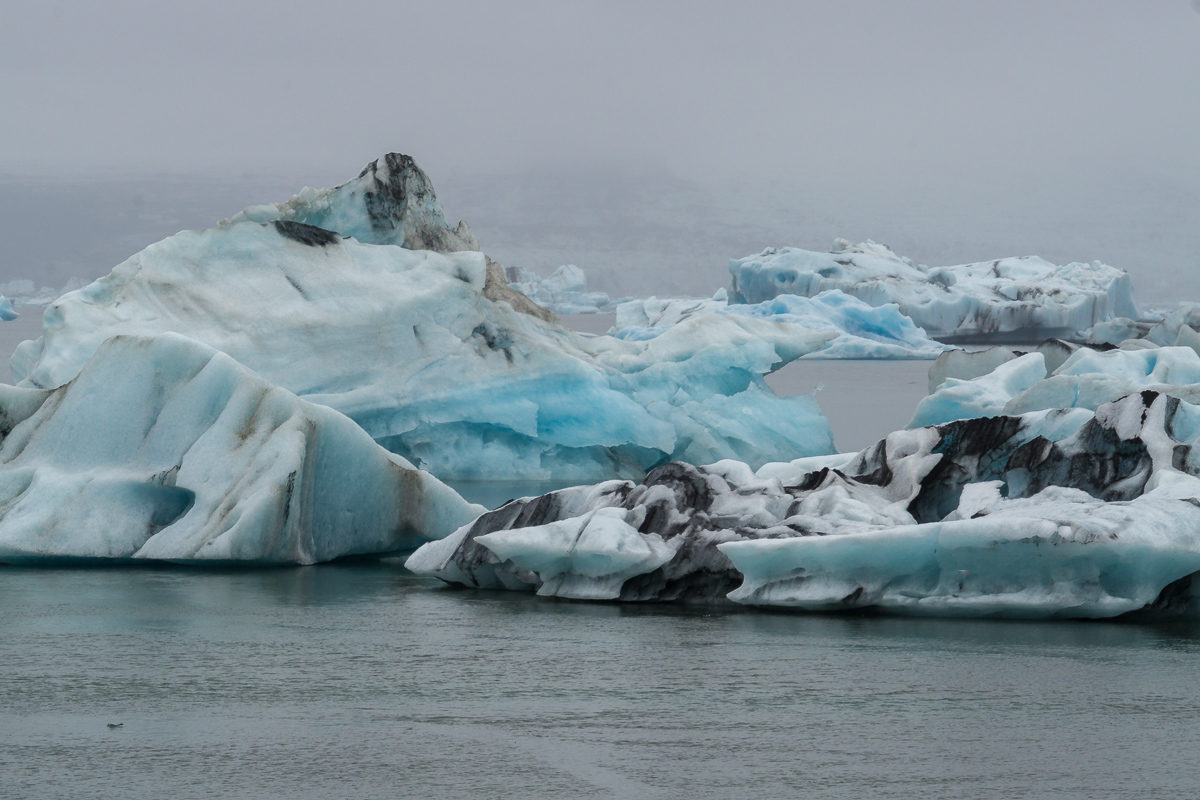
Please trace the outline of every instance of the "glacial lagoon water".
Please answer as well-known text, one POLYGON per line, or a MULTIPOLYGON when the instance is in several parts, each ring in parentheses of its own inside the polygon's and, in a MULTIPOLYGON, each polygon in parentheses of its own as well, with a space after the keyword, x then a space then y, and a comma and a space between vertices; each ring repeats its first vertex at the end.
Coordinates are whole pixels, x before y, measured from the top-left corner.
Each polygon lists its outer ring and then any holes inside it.
MULTIPOLYGON (((0 568, 0 798, 547 798, 1073 798, 1188 797, 1200 795, 1200 622, 1161 624, 939 620, 856 615, 822 616, 732 608, 579 603, 519 594, 457 591, 409 574, 397 560, 299 568, 207 570, 168 567, 0 568)), ((842 449, 857 449, 905 423, 924 391, 926 362, 815 362, 792 366, 769 378, 780 394, 817 392, 842 449)), ((557 488, 549 483, 458 485, 469 498, 493 506, 511 497, 557 488)), ((37 310, 27 309, 21 320, 0 327, 5 350, 37 333, 37 310)))
POLYGON ((403 798, 407 797, 618 798, 1047 798, 1191 797, 1200 792, 1200 624, 1047 623, 827 616, 706 607, 579 603, 519 594, 453 591, 386 561, 280 569, 203 570, 184 568, 0 568, 0 796, 18 798, 403 798))

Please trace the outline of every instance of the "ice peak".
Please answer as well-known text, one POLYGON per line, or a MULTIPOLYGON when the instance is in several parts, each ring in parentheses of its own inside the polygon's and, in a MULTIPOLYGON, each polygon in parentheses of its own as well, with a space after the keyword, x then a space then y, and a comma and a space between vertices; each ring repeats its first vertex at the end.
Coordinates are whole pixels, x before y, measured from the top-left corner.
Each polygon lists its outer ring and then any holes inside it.
POLYGON ((231 222, 255 221, 260 222, 291 221, 326 229, 368 244, 397 245, 412 250, 431 250, 444 253, 479 249, 477 241, 464 221, 450 227, 428 176, 409 155, 389 153, 367 164, 356 178, 332 189, 322 190, 306 188, 285 203, 251 206, 234 217, 231 222))
POLYGON ((357 183, 373 228, 381 240, 402 237, 402 242, 395 242, 409 249, 422 249, 449 252, 480 249, 465 222, 460 221, 453 230, 449 226, 430 179, 411 156, 393 152, 371 162, 360 173, 357 179, 338 188, 350 187, 357 183), (406 225, 410 221, 416 221, 418 225, 406 225))

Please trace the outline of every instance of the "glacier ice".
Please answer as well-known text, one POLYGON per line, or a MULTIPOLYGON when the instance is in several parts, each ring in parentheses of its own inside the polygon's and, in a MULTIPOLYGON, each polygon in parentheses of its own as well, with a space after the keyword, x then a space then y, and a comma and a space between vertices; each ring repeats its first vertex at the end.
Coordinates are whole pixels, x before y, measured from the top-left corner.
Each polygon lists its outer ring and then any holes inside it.
POLYGON ((1200 329, 1200 304, 1186 303, 1165 314, 1162 320, 1147 331, 1145 335, 1146 339, 1160 346, 1168 346, 1180 344, 1179 338, 1182 333, 1186 338, 1190 338, 1182 331, 1185 327, 1193 334, 1200 329))
POLYGON ((610 310, 623 300, 613 300, 607 293, 588 291, 586 276, 582 269, 572 264, 559 266, 548 278, 541 278, 531 270, 521 267, 505 267, 505 276, 510 286, 539 305, 559 315, 594 314, 610 310))
POLYGON ((75 276, 67 280, 63 287, 57 290, 50 287, 37 287, 33 281, 28 279, 18 279, 0 284, 0 293, 10 301, 10 305, 16 307, 27 305, 48 305, 62 295, 86 285, 86 281, 75 276))
POLYGON ((1149 326, 1144 326, 1135 320, 1123 317, 1117 317, 1107 321, 1098 323, 1089 332, 1087 338, 1087 344, 1102 345, 1108 344, 1116 346, 1127 340, 1140 338, 1149 330, 1149 326))
POLYGON ((357 178, 332 189, 320 190, 307 187, 285 203, 252 206, 235 215, 227 224, 242 222, 294 222, 336 232, 365 243, 395 245, 414 250, 431 250, 439 252, 474 251, 479 249, 476 239, 463 221, 453 228, 448 224, 430 180, 409 155, 390 153, 366 166, 357 178))
MULTIPOLYGON (((951 349, 940 355, 930 368, 928 375, 928 391, 931 395, 949 378, 967 380, 983 376, 1002 364, 1024 355, 1024 351, 1010 349, 1002 346, 994 346, 978 350, 951 349)), ((1080 345, 1062 340, 1053 338, 1041 342, 1034 351, 1043 356, 1047 373, 1053 373, 1074 353, 1080 349, 1080 345)))
POLYGON ((1005 361, 989 372, 971 379, 947 378, 939 384, 938 389, 921 400, 908 427, 917 428, 940 424, 969 417, 997 416, 1003 414, 1008 403, 1016 396, 1028 390, 1047 376, 1044 355, 1034 352, 1005 361))
POLYGON ((812 330, 834 333, 838 336, 825 348, 806 357, 853 359, 877 358, 900 359, 931 359, 946 350, 947 346, 932 340, 893 304, 874 306, 838 290, 825 291, 811 297, 784 294, 757 304, 730 304, 723 289, 716 297, 709 299, 664 299, 652 298, 625 302, 617 306, 613 336, 630 340, 650 339, 686 319, 711 314, 731 314, 775 321, 799 324, 812 330))
POLYGON ((1099 350, 1084 347, 1077 350, 1048 375, 1043 354, 1039 352, 1017 356, 983 375, 967 380, 948 378, 933 392, 920 402, 909 427, 914 428, 953 420, 1061 408, 1093 409, 1134 392, 1150 390, 1200 403, 1200 354, 1188 347, 1170 347, 1130 350, 1121 349, 1099 350))
POLYGON ((928 390, 931 394, 949 378, 964 380, 970 380, 987 374, 999 366, 1018 357, 1014 351, 1001 346, 994 346, 981 350, 971 351, 960 349, 951 349, 941 354, 930 367, 928 375, 928 390))
POLYGON ((1060 617, 1110 617, 1128 613, 1177 612, 1191 608, 1193 578, 1200 570, 1200 408, 1153 391, 1132 394, 1097 410, 1063 409, 964 421, 894 433, 862 453, 810 458, 753 469, 730 460, 699 468, 674 462, 654 470, 641 484, 616 480, 518 500, 485 514, 450 537, 421 547, 406 563, 413 571, 469 587, 516 589, 572 598, 636 600, 731 600, 746 604, 825 610, 872 607, 902 613, 1060 617))
POLYGON ((0 385, 0 562, 66 559, 141 559, 207 563, 310 564, 349 555, 395 552, 447 535, 483 511, 428 474, 380 447, 350 419, 328 408, 307 402, 259 377, 224 353, 171 332, 154 337, 116 336, 103 343, 71 383, 49 391, 0 385))
POLYGON ((1097 346, 1109 345, 1131 350, 1184 345, 1200 352, 1200 306, 1191 302, 1151 316, 1147 319, 1135 320, 1120 317, 1097 324, 1088 332, 1086 343, 1097 346))
POLYGON ((636 477, 672 458, 701 464, 727 457, 758 463, 832 451, 832 432, 813 397, 779 398, 765 385, 762 375, 823 346, 832 336, 801 327, 734 315, 714 315, 687 321, 649 342, 577 335, 546 317, 525 313, 487 287, 497 268, 475 250, 444 253, 361 242, 290 219, 271 222, 231 222, 210 230, 183 232, 146 248, 97 281, 58 300, 44 312, 42 338, 19 345, 10 364, 22 387, 52 389, 71 381, 105 339, 118 334, 154 335, 172 330, 221 350, 276 385, 348 415, 384 446, 443 478, 597 480, 615 476, 636 477))
POLYGON ((0 293, 0 321, 11 321, 16 319, 20 316, 14 309, 11 299, 0 293))
POLYGON ((734 302, 758 304, 781 295, 811 296, 836 288, 875 306, 893 303, 934 339, 1085 338, 1084 332, 1115 317, 1139 318, 1128 273, 1100 263, 1057 266, 1036 257, 1007 258, 981 263, 932 268, 918 265, 873 242, 854 245, 839 239, 828 254, 794 248, 769 248, 760 254, 730 261, 734 302))

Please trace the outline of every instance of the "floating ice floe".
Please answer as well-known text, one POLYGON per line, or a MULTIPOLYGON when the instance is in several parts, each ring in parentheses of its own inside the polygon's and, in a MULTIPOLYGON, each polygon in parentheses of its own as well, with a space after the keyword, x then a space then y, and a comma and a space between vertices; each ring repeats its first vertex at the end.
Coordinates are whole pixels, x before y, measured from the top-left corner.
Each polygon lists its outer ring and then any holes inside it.
POLYGON ((112 559, 308 564, 350 555, 390 553, 444 536, 482 512, 432 476, 382 448, 348 418, 324 406, 309 403, 259 377, 224 353, 173 333, 154 337, 118 336, 103 343, 72 382, 51 391, 0 386, 0 562, 112 559))
POLYGON ((513 289, 528 297, 540 306, 558 315, 592 314, 609 311, 626 300, 613 300, 606 292, 588 292, 586 276, 581 268, 569 264, 561 266, 549 277, 541 278, 531 270, 521 267, 505 267, 505 278, 513 289))
MULTIPOLYGON (((1200 354, 1188 347, 1169 347, 1134 350, 1115 349, 1102 351, 1084 347, 1077 350, 1051 372, 1047 370, 1046 355, 1041 352, 1013 356, 986 373, 969 379, 948 377, 920 402, 909 427, 916 428, 962 419, 1006 414, 1011 415, 1056 408, 1080 408, 1093 410, 1104 404, 1134 392, 1148 390, 1200 403, 1200 354)), ((972 354, 987 363, 1005 354, 999 348, 990 353, 972 354)))
POLYGON ((509 502, 444 539, 421 547, 406 563, 413 571, 467 587, 514 589, 567 598, 635 601, 714 600, 818 610, 869 608, 916 614, 1045 617, 1110 617, 1130 613, 1194 612, 1193 578, 1200 570, 1200 408, 1156 392, 1144 391, 1090 411, 1075 409, 968 420, 894 434, 863 452, 751 468, 727 461, 702 468, 673 463, 655 470, 640 484, 617 480, 509 502))
POLYGON ((829 254, 793 248, 771 248, 758 255, 730 261, 734 302, 757 304, 782 295, 814 296, 831 289, 841 290, 877 307, 892 302, 931 337, 942 340, 1085 338, 1084 332, 1115 317, 1139 318, 1128 273, 1100 263, 1057 266, 1036 257, 1008 258, 981 263, 932 268, 918 265, 871 241, 856 246, 839 239, 829 254))
POLYGON ((611 335, 628 340, 644 340, 653 338, 686 319, 713 314, 729 314, 802 325, 808 329, 837 334, 828 347, 811 354, 805 358, 858 359, 934 359, 949 346, 932 340, 892 303, 876 307, 838 290, 825 291, 813 297, 783 295, 755 304, 730 304, 723 288, 713 298, 696 300, 652 298, 625 302, 617 306, 617 316, 611 335))
MULTIPOLYGON (((762 376, 824 346, 831 336, 801 327, 732 315, 715 315, 686 322, 650 342, 632 342, 574 334, 495 277, 499 267, 478 252, 413 250, 390 244, 370 244, 288 218, 270 222, 230 222, 206 231, 184 232, 150 246, 92 284, 57 300, 44 314, 42 338, 20 344, 12 360, 13 376, 23 387, 51 389, 69 382, 108 337, 121 334, 154 335, 172 330, 221 350, 276 385, 348 415, 382 445, 444 478, 594 480, 636 476, 673 458, 700 464, 731 457, 757 464, 832 451, 831 430, 813 397, 777 398, 762 376)), ((305 216, 330 224, 346 218, 364 238, 376 230, 425 242, 447 232, 423 203, 419 236, 409 229, 411 204, 395 200, 378 207, 369 192, 344 188, 244 216, 318 210, 325 216, 305 216), (370 215, 381 208, 401 211, 394 230, 370 215)), ((390 168, 394 198, 406 193, 411 178, 390 168)), ((368 167, 361 181, 384 174, 368 167)))

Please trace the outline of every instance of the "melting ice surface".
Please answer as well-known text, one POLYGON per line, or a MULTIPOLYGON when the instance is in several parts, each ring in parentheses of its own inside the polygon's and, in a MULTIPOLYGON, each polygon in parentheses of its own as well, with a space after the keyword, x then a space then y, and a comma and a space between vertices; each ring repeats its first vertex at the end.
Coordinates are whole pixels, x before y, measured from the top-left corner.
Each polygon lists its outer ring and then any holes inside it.
POLYGON ((1145 391, 1090 411, 1072 408, 964 421, 896 433, 861 453, 766 465, 757 471, 731 460, 699 468, 673 463, 653 472, 640 484, 615 480, 514 502, 484 515, 446 539, 422 547, 407 562, 412 570, 466 586, 534 590, 544 595, 629 600, 724 599, 749 604, 825 610, 871 607, 906 613, 1027 616, 1109 617, 1136 611, 1179 611, 1192 607, 1192 576, 1200 570, 1200 463, 1194 443, 1200 436, 1200 408, 1162 394, 1145 391))
POLYGON ((347 417, 270 384, 225 354, 175 333, 155 337, 119 336, 104 342, 72 382, 51 391, 0 386, 0 416, 5 421, 0 444, 0 561, 147 559, 193 562, 313 563, 353 554, 376 554, 404 550, 446 535, 481 512, 435 478, 380 447, 347 417))
POLYGON ((838 290, 825 291, 813 297, 783 295, 755 304, 730 304, 723 288, 713 298, 700 300, 652 298, 625 302, 618 306, 612 336, 630 340, 651 339, 686 319, 713 314, 729 314, 801 325, 812 330, 836 334, 828 347, 810 354, 807 358, 842 358, 933 359, 948 347, 932 340, 892 303, 876 307, 838 290))
POLYGON ((822 253, 794 248, 767 249, 758 255, 730 261, 734 301, 755 304, 783 295, 814 296, 831 289, 844 291, 875 307, 892 303, 935 339, 984 337, 994 335, 1078 338, 1095 325, 1116 317, 1139 318, 1128 273, 1100 263, 1057 266, 1036 257, 1008 258, 974 264, 932 268, 917 264, 872 241, 856 245, 838 239, 830 253, 822 253))

